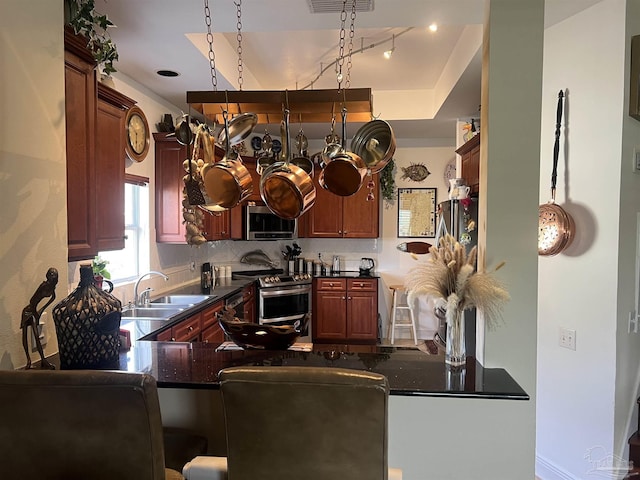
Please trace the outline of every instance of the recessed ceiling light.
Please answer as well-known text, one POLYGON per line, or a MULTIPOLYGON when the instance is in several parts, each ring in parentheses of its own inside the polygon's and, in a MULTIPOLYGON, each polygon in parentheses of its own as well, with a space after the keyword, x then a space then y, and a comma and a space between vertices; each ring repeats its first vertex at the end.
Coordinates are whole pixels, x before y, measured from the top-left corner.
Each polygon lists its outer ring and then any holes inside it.
POLYGON ((176 77, 180 75, 178 72, 170 70, 159 70, 156 72, 159 76, 168 77, 176 77))
POLYGON ((433 23, 428 27, 431 32, 436 32, 438 29, 438 25, 435 23, 433 23))

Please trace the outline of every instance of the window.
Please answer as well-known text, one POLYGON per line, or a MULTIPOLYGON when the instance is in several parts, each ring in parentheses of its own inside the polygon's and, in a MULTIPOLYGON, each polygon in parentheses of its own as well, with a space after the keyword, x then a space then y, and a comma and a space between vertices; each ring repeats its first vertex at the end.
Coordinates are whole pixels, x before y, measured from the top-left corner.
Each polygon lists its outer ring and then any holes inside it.
POLYGON ((149 270, 149 197, 148 178, 127 174, 125 180, 125 248, 117 251, 100 252, 99 256, 108 262, 107 269, 111 275, 111 280, 115 283, 121 283, 136 279, 141 273, 149 270))

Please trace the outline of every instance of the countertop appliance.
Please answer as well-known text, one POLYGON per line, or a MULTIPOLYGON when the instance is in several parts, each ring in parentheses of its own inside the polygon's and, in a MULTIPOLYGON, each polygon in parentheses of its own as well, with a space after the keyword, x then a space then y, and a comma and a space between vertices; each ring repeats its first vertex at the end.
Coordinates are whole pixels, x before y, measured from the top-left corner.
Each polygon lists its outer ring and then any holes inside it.
POLYGON ((243 208, 243 222, 244 226, 243 231, 245 240, 257 240, 296 239, 298 226, 297 219, 284 219, 279 217, 271 212, 268 207, 261 205, 248 205, 243 208))
MULTIPOLYGON (((254 270, 234 272, 233 279, 253 279, 257 281, 258 319, 259 324, 284 325, 290 325, 301 319, 306 314, 311 312, 312 290, 312 276, 307 273, 302 273, 290 275, 284 273, 280 268, 271 270, 254 270)), ((299 341, 311 342, 311 321, 307 326, 307 331, 302 334, 299 341)))
POLYGON ((359 271, 360 275, 366 276, 370 276, 372 273, 375 263, 373 259, 364 257, 360 260, 359 271))

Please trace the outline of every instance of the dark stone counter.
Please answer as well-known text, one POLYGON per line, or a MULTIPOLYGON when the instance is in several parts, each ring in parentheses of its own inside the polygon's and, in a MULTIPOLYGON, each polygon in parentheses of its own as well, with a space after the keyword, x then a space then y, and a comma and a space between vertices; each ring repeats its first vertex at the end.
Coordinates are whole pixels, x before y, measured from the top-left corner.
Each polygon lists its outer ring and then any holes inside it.
POLYGON ((504 369, 484 367, 471 358, 464 369, 452 369, 445 365, 443 355, 430 355, 416 349, 396 347, 381 347, 362 345, 314 345, 311 352, 291 351, 240 350, 215 352, 218 345, 200 343, 154 342, 139 341, 129 351, 122 354, 120 369, 151 374, 157 380, 159 387, 198 389, 218 389, 218 372, 226 367, 246 365, 259 366, 264 365, 337 367, 378 372, 388 378, 392 395, 484 398, 528 400, 529 396, 504 369))

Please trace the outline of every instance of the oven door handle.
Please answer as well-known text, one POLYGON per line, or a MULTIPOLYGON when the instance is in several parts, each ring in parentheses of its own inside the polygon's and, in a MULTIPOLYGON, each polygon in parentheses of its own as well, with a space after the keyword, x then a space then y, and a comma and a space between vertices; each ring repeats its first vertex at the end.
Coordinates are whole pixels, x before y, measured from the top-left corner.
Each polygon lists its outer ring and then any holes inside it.
POLYGON ((312 290, 310 285, 306 285, 304 286, 300 286, 288 287, 280 289, 260 289, 259 294, 264 298, 277 296, 288 295, 292 295, 304 293, 308 293, 312 290))

